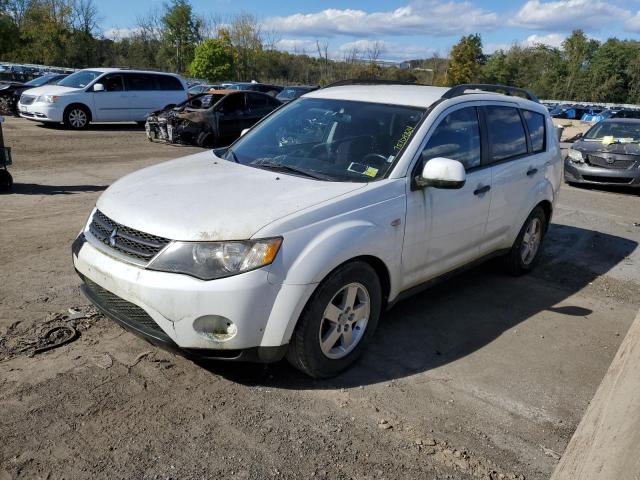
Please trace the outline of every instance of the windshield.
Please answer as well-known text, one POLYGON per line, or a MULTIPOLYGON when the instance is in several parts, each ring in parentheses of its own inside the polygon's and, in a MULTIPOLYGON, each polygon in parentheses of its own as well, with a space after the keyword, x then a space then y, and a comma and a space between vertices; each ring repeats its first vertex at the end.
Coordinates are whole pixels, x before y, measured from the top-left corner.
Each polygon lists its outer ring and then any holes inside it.
POLYGON ((31 80, 25 83, 25 85, 33 86, 37 87, 38 86, 44 85, 51 81, 54 76, 43 76, 31 80))
POLYGON ((391 167, 397 155, 408 141, 425 111, 421 108, 329 99, 303 98, 278 110, 236 143, 227 152, 226 159, 258 168, 280 169, 287 173, 297 170, 311 176, 328 180, 366 182, 381 179, 391 167))
POLYGON ((87 70, 83 70, 74 73, 59 82, 58 85, 67 87, 76 88, 83 88, 89 84, 99 76, 103 74, 100 72, 87 70))
POLYGON ((640 122, 624 122, 608 121, 599 123, 586 132, 584 139, 601 139, 604 137, 611 136, 617 139, 620 138, 629 139, 632 141, 640 141, 640 122))

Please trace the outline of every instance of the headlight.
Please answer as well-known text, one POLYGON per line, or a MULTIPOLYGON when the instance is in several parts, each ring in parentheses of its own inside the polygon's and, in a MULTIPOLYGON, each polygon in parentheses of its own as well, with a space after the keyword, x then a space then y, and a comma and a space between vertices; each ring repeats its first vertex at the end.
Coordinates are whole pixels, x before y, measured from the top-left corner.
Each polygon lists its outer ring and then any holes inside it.
POLYGON ((56 95, 43 95, 38 97, 38 102, 49 103, 56 103, 59 99, 60 97, 56 95))
POLYGON ((209 280, 226 277, 249 271, 271 264, 276 256, 282 243, 282 237, 265 239, 244 241, 212 242, 174 242, 155 259, 151 263, 148 268, 152 270, 187 274, 203 280, 209 280))
POLYGON ((568 156, 573 162, 582 163, 583 161, 583 156, 582 152, 574 149, 569 149, 568 152, 568 156))

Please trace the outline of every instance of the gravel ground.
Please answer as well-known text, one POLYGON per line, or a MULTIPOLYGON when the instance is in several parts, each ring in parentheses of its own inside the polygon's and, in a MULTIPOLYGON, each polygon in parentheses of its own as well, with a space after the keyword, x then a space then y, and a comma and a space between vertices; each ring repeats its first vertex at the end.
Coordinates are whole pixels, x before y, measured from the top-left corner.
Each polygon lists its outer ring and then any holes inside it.
POLYGON ((6 143, 14 148, 15 193, 0 196, 0 263, 2 267, 0 307, 0 479, 77 478, 211 479, 318 478, 393 479, 548 478, 640 306, 640 198, 636 192, 563 188, 540 267, 533 275, 515 279, 503 275, 496 264, 487 264, 399 304, 383 318, 373 346, 354 369, 331 381, 309 380, 283 362, 271 365, 212 363, 198 364, 153 347, 96 314, 80 293, 70 258, 70 245, 101 191, 118 177, 145 166, 199 150, 147 143, 142 130, 132 125, 99 125, 78 134, 10 117, 4 128, 6 143), (81 313, 72 315, 80 338, 60 348, 30 356, 31 350, 16 351, 52 326, 69 323, 69 307, 81 313))

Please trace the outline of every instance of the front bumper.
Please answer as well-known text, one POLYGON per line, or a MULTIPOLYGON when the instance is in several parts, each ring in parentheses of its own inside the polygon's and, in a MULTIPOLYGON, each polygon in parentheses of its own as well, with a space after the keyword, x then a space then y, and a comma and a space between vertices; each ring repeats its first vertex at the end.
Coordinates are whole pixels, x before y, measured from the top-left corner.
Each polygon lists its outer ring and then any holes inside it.
POLYGON ((623 186, 640 187, 640 168, 620 169, 596 167, 583 163, 574 163, 567 157, 564 162, 564 171, 565 181, 571 183, 580 183, 596 185, 623 186))
POLYGON ((151 271, 116 259, 97 249, 80 234, 72 246, 74 265, 83 281, 82 289, 88 299, 108 316, 129 330, 157 345, 198 357, 232 360, 277 361, 286 353, 288 324, 298 318, 300 310, 292 299, 304 301, 309 286, 280 285, 269 283, 265 268, 230 277, 211 281, 203 281, 185 275, 151 271), (195 330, 194 323, 198 318, 213 315, 224 317, 232 321, 238 331, 231 339, 218 341, 195 330))
POLYGON ((29 105, 25 105, 18 102, 17 109, 21 117, 26 119, 45 122, 54 122, 58 123, 62 122, 62 109, 54 104, 34 103, 29 105))

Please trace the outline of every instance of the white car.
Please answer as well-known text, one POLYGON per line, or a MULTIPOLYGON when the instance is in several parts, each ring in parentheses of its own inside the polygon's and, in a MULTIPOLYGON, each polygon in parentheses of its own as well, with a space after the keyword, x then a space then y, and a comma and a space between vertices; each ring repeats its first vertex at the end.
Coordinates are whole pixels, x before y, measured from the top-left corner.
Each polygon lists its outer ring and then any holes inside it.
POLYGON ((187 99, 187 86, 183 79, 176 75, 156 72, 111 68, 97 68, 77 71, 55 85, 49 85, 28 90, 23 93, 18 103, 18 110, 21 117, 34 121, 58 123, 63 122, 68 129, 85 129, 90 122, 122 122, 129 121, 144 122, 150 112, 181 103, 187 99))
POLYGON ((85 294, 108 316, 155 343, 207 358, 273 361, 286 357, 299 369, 314 377, 333 376, 350 365, 370 342, 382 313, 399 299, 483 259, 502 255, 511 274, 524 274, 536 265, 558 194, 562 171, 560 149, 548 111, 535 101, 460 86, 452 89, 424 86, 355 84, 314 90, 271 114, 227 148, 196 154, 140 170, 115 182, 102 195, 73 247, 73 262, 81 277, 85 294))

